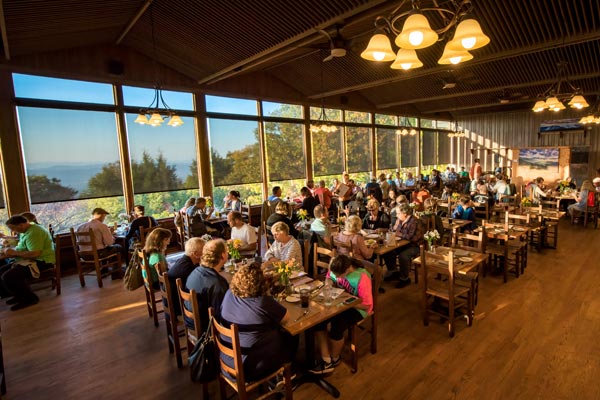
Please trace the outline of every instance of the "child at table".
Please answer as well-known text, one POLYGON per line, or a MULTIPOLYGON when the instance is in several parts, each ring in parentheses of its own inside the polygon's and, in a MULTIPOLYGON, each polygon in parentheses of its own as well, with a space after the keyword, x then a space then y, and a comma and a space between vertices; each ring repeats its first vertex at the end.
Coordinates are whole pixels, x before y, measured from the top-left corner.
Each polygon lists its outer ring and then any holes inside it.
POLYGON ((472 202, 469 196, 466 195, 461 197, 460 201, 452 213, 452 218, 455 219, 469 220, 471 223, 464 226, 462 229, 463 233, 465 231, 472 232, 476 227, 475 218, 475 214, 472 202))

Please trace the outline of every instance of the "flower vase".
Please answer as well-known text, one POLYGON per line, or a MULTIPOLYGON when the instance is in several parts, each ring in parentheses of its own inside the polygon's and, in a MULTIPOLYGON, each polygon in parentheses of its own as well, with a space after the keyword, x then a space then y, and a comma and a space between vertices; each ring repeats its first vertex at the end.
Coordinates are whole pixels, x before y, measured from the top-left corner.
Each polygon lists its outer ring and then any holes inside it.
POLYGON ((293 294, 293 287, 290 281, 288 276, 282 276, 281 278, 281 282, 285 288, 285 291, 286 295, 290 295, 293 294))
POLYGON ((434 246, 433 241, 428 241, 428 251, 432 253, 435 253, 435 244, 434 246))

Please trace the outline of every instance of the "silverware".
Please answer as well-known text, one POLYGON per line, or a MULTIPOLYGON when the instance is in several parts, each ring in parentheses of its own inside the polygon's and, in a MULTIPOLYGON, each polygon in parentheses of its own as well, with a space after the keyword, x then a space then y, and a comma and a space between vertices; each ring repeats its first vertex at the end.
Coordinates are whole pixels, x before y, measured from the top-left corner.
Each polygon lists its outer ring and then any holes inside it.
POLYGON ((309 310, 305 310, 299 317, 294 320, 294 322, 297 322, 304 317, 309 314, 309 310))

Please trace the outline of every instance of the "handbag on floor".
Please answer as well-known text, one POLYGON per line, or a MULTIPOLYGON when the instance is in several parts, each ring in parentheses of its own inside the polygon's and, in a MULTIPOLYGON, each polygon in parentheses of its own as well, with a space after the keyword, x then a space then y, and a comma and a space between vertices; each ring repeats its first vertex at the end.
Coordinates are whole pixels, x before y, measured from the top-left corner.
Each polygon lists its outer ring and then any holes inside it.
POLYGON ((125 288, 131 291, 135 290, 139 288, 144 285, 144 282, 142 272, 142 268, 141 263, 136 251, 135 250, 129 262, 128 266, 125 272, 123 280, 125 288))
POLYGON ((188 364, 190 367, 191 380, 194 382, 207 383, 215 380, 218 376, 220 366, 219 365, 217 348, 212 333, 212 319, 211 319, 206 330, 202 335, 194 347, 188 359, 188 364))

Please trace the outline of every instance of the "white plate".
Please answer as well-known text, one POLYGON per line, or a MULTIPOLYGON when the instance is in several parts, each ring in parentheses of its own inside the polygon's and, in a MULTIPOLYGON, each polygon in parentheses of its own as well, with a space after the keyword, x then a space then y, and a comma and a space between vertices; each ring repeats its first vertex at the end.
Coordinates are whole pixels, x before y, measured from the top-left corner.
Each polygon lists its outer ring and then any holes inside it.
POLYGON ((470 257, 460 257, 459 260, 463 262, 471 262, 474 260, 470 257))
POLYGON ((296 303, 300 301, 301 300, 300 297, 292 295, 285 297, 285 300, 290 303, 296 303))
POLYGON ((302 289, 306 289, 310 291, 313 288, 309 285, 299 285, 294 287, 294 291, 299 294, 302 289))
POLYGON ((464 256, 465 256, 469 253, 467 251, 458 249, 455 251, 455 255, 459 257, 464 256))
POLYGON ((377 240, 379 237, 379 235, 377 234, 367 234, 365 237, 368 239, 373 239, 377 240))

